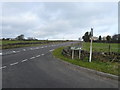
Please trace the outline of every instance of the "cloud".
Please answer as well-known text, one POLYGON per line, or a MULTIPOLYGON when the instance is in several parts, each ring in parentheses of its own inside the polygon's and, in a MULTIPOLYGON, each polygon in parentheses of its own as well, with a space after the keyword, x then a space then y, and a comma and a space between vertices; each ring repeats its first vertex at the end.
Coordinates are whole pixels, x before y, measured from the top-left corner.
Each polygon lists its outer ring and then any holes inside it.
POLYGON ((24 34, 27 37, 35 37, 41 39, 78 39, 78 38, 83 36, 86 31, 90 31, 90 28, 93 27, 94 29, 94 35, 97 36, 101 35, 104 36, 108 34, 112 35, 118 32, 117 27, 118 12, 117 11, 117 3, 103 2, 81 2, 77 3, 67 2, 55 2, 57 3, 52 2, 42 3, 43 2, 37 3, 24 2, 22 3, 3 3, 2 6, 3 4, 2 11, 3 9, 2 22, 2 27, 3 27, 2 31, 3 37, 15 37, 20 34, 24 34))

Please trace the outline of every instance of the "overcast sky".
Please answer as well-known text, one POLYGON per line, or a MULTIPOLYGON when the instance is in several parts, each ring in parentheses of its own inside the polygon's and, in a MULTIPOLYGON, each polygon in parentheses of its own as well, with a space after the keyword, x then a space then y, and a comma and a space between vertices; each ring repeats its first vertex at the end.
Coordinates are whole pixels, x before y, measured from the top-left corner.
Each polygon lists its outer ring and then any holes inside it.
POLYGON ((93 27, 94 31, 94 36, 100 36, 98 35, 104 36, 117 34, 118 32, 118 3, 116 2, 78 2, 80 3, 74 2, 65 2, 44 2, 46 3, 38 2, 33 2, 35 3, 29 2, 11 2, 9 3, 4 3, 0 4, 2 5, 2 37, 9 38, 7 37, 14 38, 20 34, 24 34, 26 38, 29 37, 34 37, 38 39, 70 39, 77 40, 78 38, 83 36, 86 31, 90 31, 91 27, 93 27))

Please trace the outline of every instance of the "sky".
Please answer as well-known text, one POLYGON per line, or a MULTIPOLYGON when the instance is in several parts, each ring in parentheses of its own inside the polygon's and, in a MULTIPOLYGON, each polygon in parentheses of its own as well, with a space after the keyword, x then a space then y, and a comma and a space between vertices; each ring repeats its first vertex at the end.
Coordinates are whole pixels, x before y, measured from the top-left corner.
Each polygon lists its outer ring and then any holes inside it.
POLYGON ((87 31, 90 32, 90 29, 93 28, 93 35, 98 37, 99 35, 104 36, 117 34, 118 32, 118 3, 116 2, 7 2, 5 3, 1 3, 0 6, 2 10, 2 12, 0 12, 0 18, 2 21, 0 25, 0 29, 2 26, 2 33, 1 37, 8 38, 14 38, 21 34, 24 34, 26 39, 27 38, 30 37, 34 37, 38 39, 58 40, 64 39, 65 40, 78 40, 78 38, 83 36, 87 31))

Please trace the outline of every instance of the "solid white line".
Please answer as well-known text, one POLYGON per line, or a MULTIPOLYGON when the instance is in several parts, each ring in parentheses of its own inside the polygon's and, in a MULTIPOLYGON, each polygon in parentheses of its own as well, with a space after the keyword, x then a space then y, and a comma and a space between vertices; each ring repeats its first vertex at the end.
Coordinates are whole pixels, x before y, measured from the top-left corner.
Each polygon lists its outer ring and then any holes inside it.
POLYGON ((29 59, 34 59, 36 57, 32 57, 29 59))
POLYGON ((18 62, 17 62, 10 64, 11 66, 14 65, 18 64, 18 62))
POLYGON ((2 66, 4 67, 0 67, 0 69, 3 69, 7 67, 8 66, 2 66))
POLYGON ((35 57, 40 57, 42 55, 38 55, 35 57))
POLYGON ((28 60, 29 59, 25 59, 20 62, 24 62, 28 60))

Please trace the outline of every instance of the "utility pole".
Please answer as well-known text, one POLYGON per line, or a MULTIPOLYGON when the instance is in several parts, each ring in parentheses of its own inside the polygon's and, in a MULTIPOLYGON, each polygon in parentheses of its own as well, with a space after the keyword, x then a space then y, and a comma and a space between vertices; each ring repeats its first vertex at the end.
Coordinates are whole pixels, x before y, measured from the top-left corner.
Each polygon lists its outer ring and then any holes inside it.
POLYGON ((90 40, 91 38, 90 49, 90 53, 89 62, 91 62, 92 54, 92 45, 93 33, 93 28, 91 28, 91 33, 90 40))

